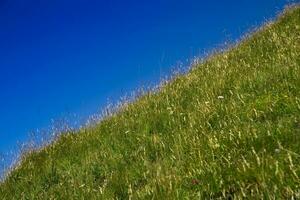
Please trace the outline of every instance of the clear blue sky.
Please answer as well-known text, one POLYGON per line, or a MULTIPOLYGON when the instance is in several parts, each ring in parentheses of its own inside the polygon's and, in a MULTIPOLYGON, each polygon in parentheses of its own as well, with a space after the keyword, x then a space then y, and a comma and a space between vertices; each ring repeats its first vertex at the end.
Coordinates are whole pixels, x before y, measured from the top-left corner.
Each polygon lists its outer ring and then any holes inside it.
POLYGON ((171 68, 177 63, 198 55, 220 44, 229 39, 233 40, 238 38, 247 30, 276 15, 288 1, 284 0, 202 0, 165 0, 137 1, 66 0, 0 0, 0 152, 4 153, 15 147, 18 141, 27 141, 29 132, 51 125, 51 119, 57 119, 77 114, 77 120, 96 112, 107 103, 107 98, 115 100, 138 87, 142 84, 157 83, 161 74, 170 72, 171 68))

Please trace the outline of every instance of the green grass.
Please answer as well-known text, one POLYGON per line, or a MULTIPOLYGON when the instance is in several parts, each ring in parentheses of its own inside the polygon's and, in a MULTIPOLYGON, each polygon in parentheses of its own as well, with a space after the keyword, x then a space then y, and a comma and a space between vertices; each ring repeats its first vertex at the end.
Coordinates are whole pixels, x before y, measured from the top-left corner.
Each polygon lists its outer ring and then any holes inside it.
POLYGON ((177 76, 167 83, 162 85, 158 91, 146 93, 133 102, 125 105, 115 114, 106 118, 94 126, 84 128, 75 133, 62 134, 54 143, 39 150, 30 152, 23 156, 22 161, 7 177, 0 187, 0 199, 7 199, 168 199, 300 199, 300 6, 286 10, 275 22, 269 23, 228 50, 211 56, 201 63, 196 65, 186 74, 177 76))

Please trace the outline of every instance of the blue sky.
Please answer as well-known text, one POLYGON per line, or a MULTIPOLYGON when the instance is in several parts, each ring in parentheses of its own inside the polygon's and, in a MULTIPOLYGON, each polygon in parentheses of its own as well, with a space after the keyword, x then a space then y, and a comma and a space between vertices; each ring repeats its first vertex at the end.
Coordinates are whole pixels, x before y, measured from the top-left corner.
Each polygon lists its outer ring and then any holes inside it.
POLYGON ((35 0, 0 0, 0 152, 5 153, 16 147, 17 141, 22 142, 27 141, 29 132, 50 126, 53 119, 69 118, 70 120, 79 121, 100 110, 109 100, 113 101, 143 85, 157 82, 163 74, 168 74, 174 66, 215 47, 229 40, 235 40, 248 30, 275 16, 278 11, 282 10, 287 0, 212 0, 208 1, 184 0, 119 1, 83 0, 53 0, 49 1, 35 0))

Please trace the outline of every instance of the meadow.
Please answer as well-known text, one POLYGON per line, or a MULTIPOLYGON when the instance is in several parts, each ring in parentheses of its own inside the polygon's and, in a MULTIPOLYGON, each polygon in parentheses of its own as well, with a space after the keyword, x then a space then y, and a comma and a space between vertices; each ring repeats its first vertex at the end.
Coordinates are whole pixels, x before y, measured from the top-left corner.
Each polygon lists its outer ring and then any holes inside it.
POLYGON ((19 164, 7 174, 6 178, 0 185, 0 199, 14 200, 31 199, 300 199, 300 5, 287 8, 275 21, 269 22, 254 32, 246 36, 238 43, 223 51, 214 53, 199 63, 195 63, 186 74, 178 74, 168 81, 163 82, 156 90, 145 92, 131 102, 124 102, 122 106, 95 124, 62 134, 47 146, 23 154, 19 164))

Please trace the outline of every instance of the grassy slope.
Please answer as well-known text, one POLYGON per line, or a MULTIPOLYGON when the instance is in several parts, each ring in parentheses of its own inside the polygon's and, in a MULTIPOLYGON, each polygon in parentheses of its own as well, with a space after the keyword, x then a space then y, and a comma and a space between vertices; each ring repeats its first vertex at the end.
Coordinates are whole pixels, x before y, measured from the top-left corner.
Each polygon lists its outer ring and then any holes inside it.
POLYGON ((230 50, 210 57, 205 62, 194 67, 188 74, 179 76, 161 88, 159 92, 145 95, 133 103, 126 106, 117 114, 106 119, 94 127, 81 130, 79 134, 66 134, 53 144, 37 152, 33 152, 26 156, 18 168, 14 170, 0 187, 0 197, 4 199, 74 199, 141 198, 170 199, 187 197, 192 198, 229 198, 233 196, 238 199, 244 197, 269 198, 273 197, 284 198, 300 197, 300 7, 288 10, 276 22, 266 26, 230 50), (223 100, 217 96, 224 96, 223 100))

